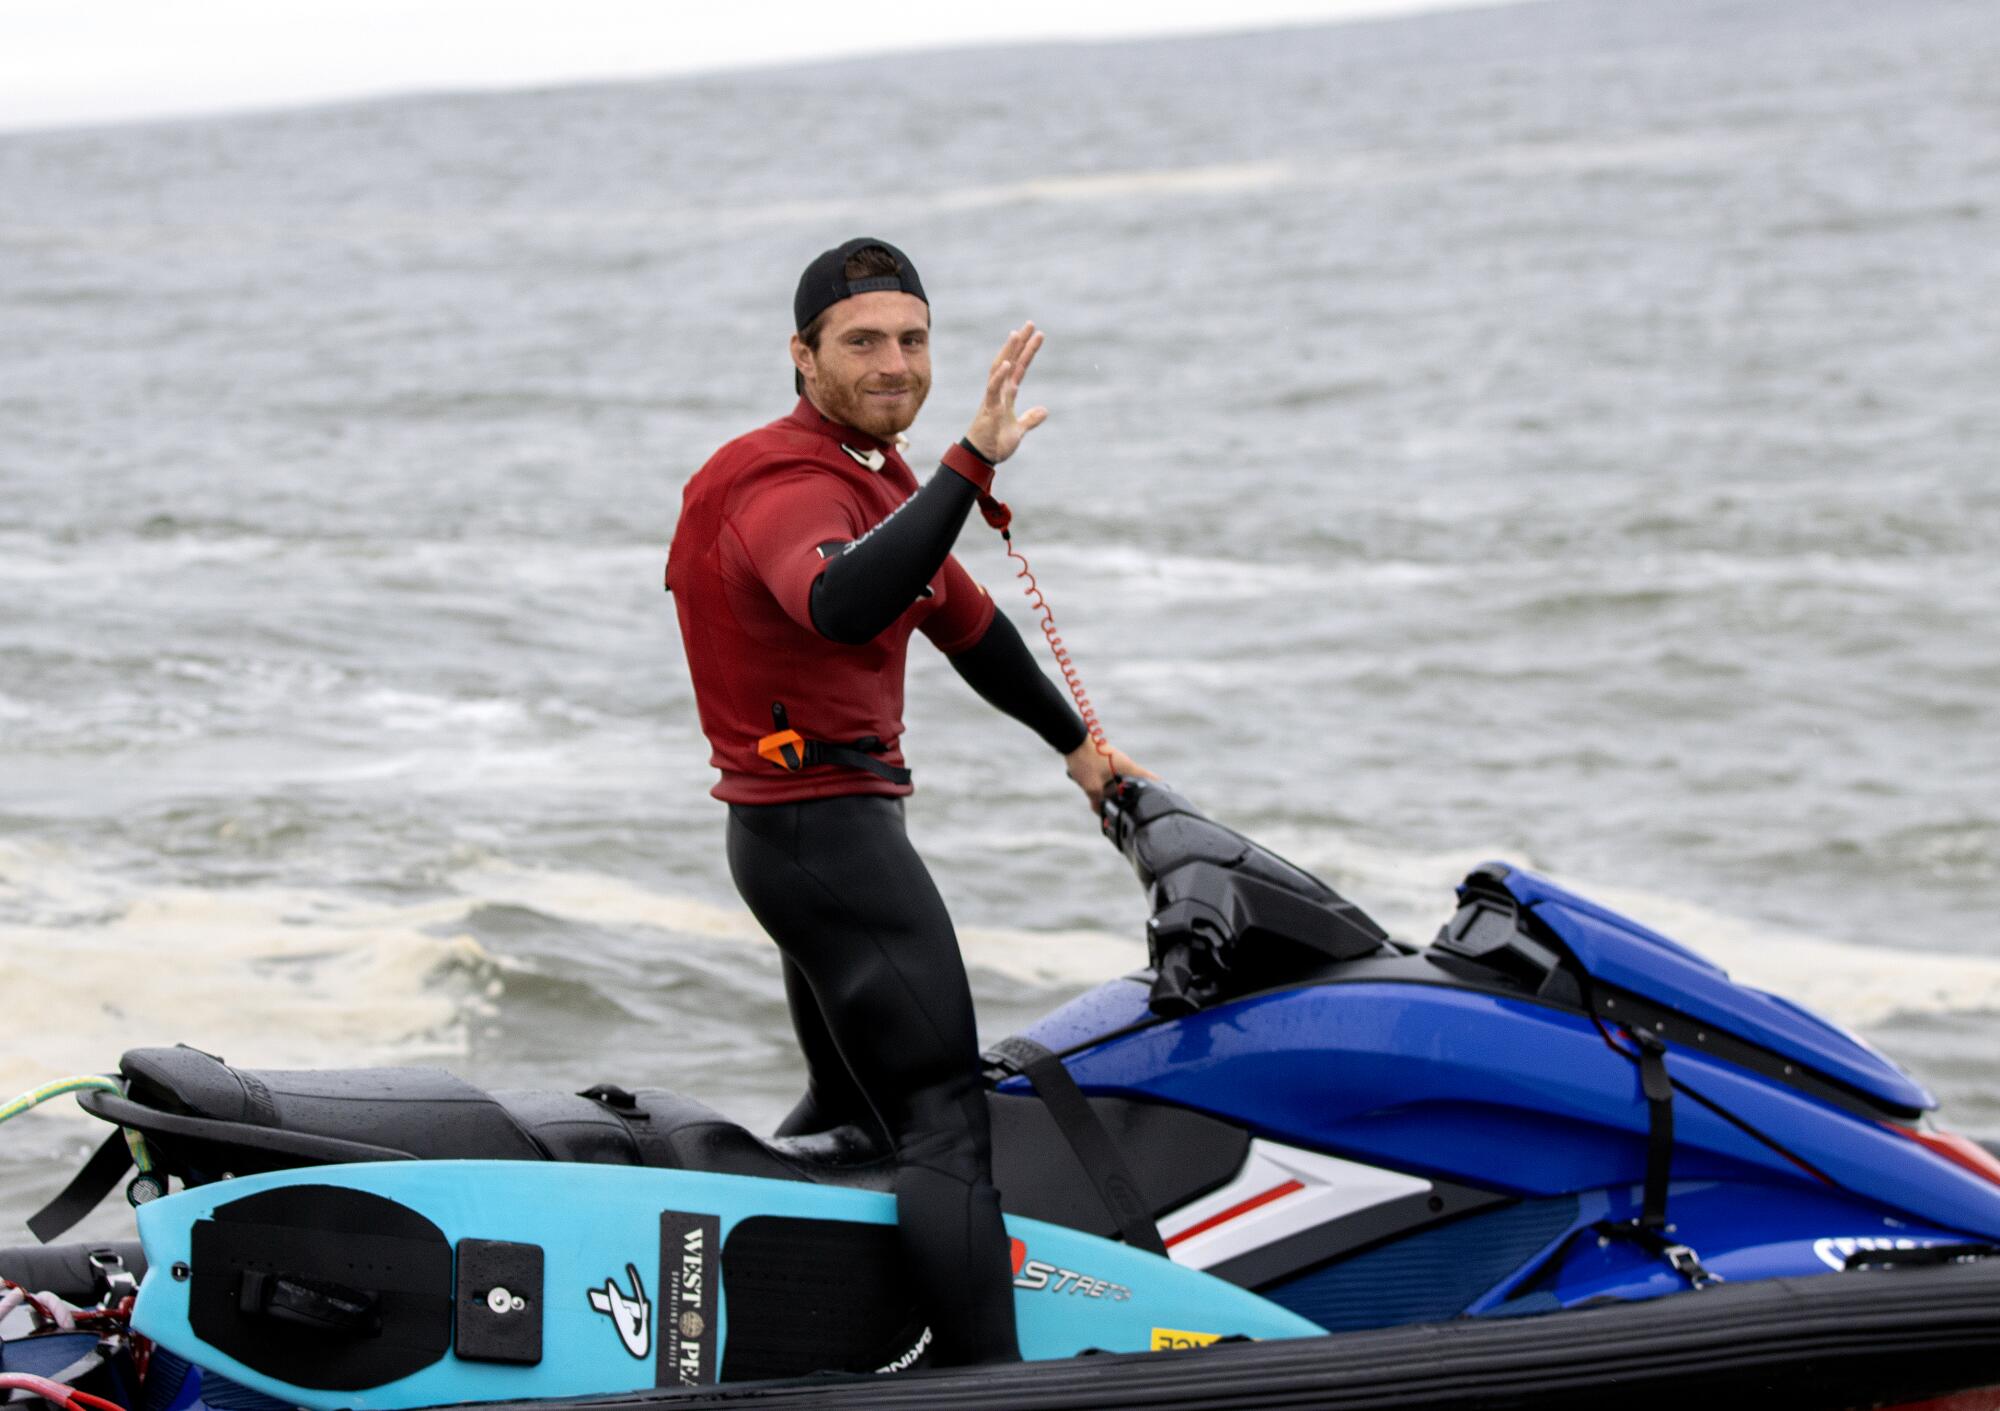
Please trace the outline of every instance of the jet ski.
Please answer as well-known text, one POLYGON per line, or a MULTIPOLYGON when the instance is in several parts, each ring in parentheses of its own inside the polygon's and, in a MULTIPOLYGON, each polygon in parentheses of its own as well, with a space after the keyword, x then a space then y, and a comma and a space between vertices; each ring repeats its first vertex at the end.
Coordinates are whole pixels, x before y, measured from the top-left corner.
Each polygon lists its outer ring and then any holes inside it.
MULTIPOLYGON (((82 1105, 119 1129, 32 1229, 56 1236, 131 1170, 143 1247, 0 1250, 0 1274, 30 1287, 38 1272, 155 1345, 147 1375, 106 1400, 156 1411, 409 1406, 527 1399, 716 1404, 744 1393, 820 1406, 880 1404, 890 1374, 908 1405, 1476 1405, 1650 1403, 1743 1392, 1784 1405, 1880 1404, 2000 1381, 2000 1158, 1935 1124, 1933 1096, 1865 1042, 1786 999, 1739 984, 1697 952, 1529 871, 1494 862, 1472 871, 1431 944, 1404 944, 1320 880, 1207 816, 1165 784, 1124 780, 1104 803, 1103 828, 1147 889, 1149 966, 1076 998, 987 1054, 996 1180, 1010 1225, 1026 1364, 971 1372, 927 1369, 923 1317, 895 1267, 889 1157, 858 1129, 765 1140, 682 1094, 606 1083, 577 1094, 484 1091, 437 1068, 280 1072, 235 1068, 194 1048, 133 1050, 82 1105)), ((50 1329, 1 1343, 0 1378, 50 1329)))

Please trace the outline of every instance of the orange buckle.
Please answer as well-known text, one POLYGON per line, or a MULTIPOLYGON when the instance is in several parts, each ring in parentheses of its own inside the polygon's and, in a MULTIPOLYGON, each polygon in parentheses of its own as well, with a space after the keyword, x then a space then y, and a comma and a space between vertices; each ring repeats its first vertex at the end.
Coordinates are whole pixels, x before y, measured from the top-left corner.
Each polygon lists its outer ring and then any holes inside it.
POLYGON ((789 771, 797 771, 804 767, 804 739, 797 731, 788 729, 761 737, 757 745, 759 755, 775 765, 789 771))

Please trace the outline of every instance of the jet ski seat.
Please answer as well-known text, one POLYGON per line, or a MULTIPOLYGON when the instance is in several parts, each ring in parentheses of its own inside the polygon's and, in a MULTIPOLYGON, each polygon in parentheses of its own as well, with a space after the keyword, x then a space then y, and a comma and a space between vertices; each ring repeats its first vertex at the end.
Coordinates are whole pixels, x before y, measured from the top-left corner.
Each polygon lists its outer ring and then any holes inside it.
MULTIPOLYGON (((484 1090, 438 1067, 295 1071, 238 1069, 201 1050, 180 1046, 130 1050, 119 1062, 127 1092, 83 1092, 78 1100, 92 1115, 144 1134, 166 1171, 189 1183, 317 1164, 412 1159, 556 1160, 683 1169, 891 1190, 896 1169, 893 1157, 857 1128, 766 1141, 692 1098, 661 1088, 622 1089, 604 1084, 584 1094, 484 1090)), ((1154 1217, 1218 1187, 1237 1174, 1248 1154, 1248 1132, 1189 1109, 1102 1094, 1088 1097, 1116 1149, 1130 1165, 1154 1217)), ((1005 1210, 1112 1237, 1117 1224, 1039 1098, 989 1092, 996 1182, 1005 1210)))
POLYGON ((126 1094, 91 1093, 93 1114, 145 1133, 171 1169, 202 1179, 328 1162, 412 1159, 550 1160, 663 1167, 886 1188, 892 1169, 882 1153, 833 1135, 810 1142, 765 1143, 695 1099, 664 1089, 623 1090, 606 1084, 582 1094, 484 1090, 438 1067, 290 1071, 237 1069, 200 1050, 181 1046, 131 1050, 120 1060, 126 1094))

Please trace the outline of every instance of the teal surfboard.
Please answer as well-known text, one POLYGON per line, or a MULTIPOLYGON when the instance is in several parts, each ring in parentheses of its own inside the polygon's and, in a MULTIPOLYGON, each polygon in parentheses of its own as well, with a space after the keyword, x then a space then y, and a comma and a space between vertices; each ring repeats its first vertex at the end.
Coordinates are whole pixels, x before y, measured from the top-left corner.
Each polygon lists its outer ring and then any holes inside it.
MULTIPOLYGON (((740 1176, 561 1163, 412 1161, 320 1167, 226 1180, 154 1201, 136 1212, 149 1267, 135 1310, 134 1327, 171 1351, 247 1386, 307 1408, 406 1408, 466 1401, 578 1396, 808 1374, 821 1369, 894 1372, 921 1362, 929 1330, 895 1250, 895 1198, 882 1193, 740 1176)), ((1320 1335, 1320 1327, 1245 1290, 1140 1250, 1036 1220, 1009 1218, 1020 1346, 1029 1360, 1069 1357, 1090 1349, 1131 1352, 1240 1336, 1262 1339, 1320 1335)))

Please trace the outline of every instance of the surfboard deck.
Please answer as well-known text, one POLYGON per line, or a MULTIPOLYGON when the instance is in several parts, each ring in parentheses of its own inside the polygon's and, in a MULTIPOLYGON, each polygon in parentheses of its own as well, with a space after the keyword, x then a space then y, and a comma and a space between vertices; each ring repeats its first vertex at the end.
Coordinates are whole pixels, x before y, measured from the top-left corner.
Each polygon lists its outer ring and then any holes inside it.
MULTIPOLYGON (((169 1350, 245 1385, 308 1408, 406 1408, 464 1401, 579 1396, 842 1371, 897 1371, 919 1363, 928 1344, 926 1324, 895 1248, 895 1198, 884 1193, 709 1173, 556 1163, 411 1161, 311 1168, 215 1182, 140 1206, 136 1215, 149 1263, 133 1325, 169 1350)), ((1320 1327, 1239 1287, 1125 1245, 1034 1220, 1009 1217, 1019 1344, 1030 1361, 1073 1356, 1089 1349, 1131 1353, 1239 1335, 1264 1339, 1321 1335, 1320 1327)))

